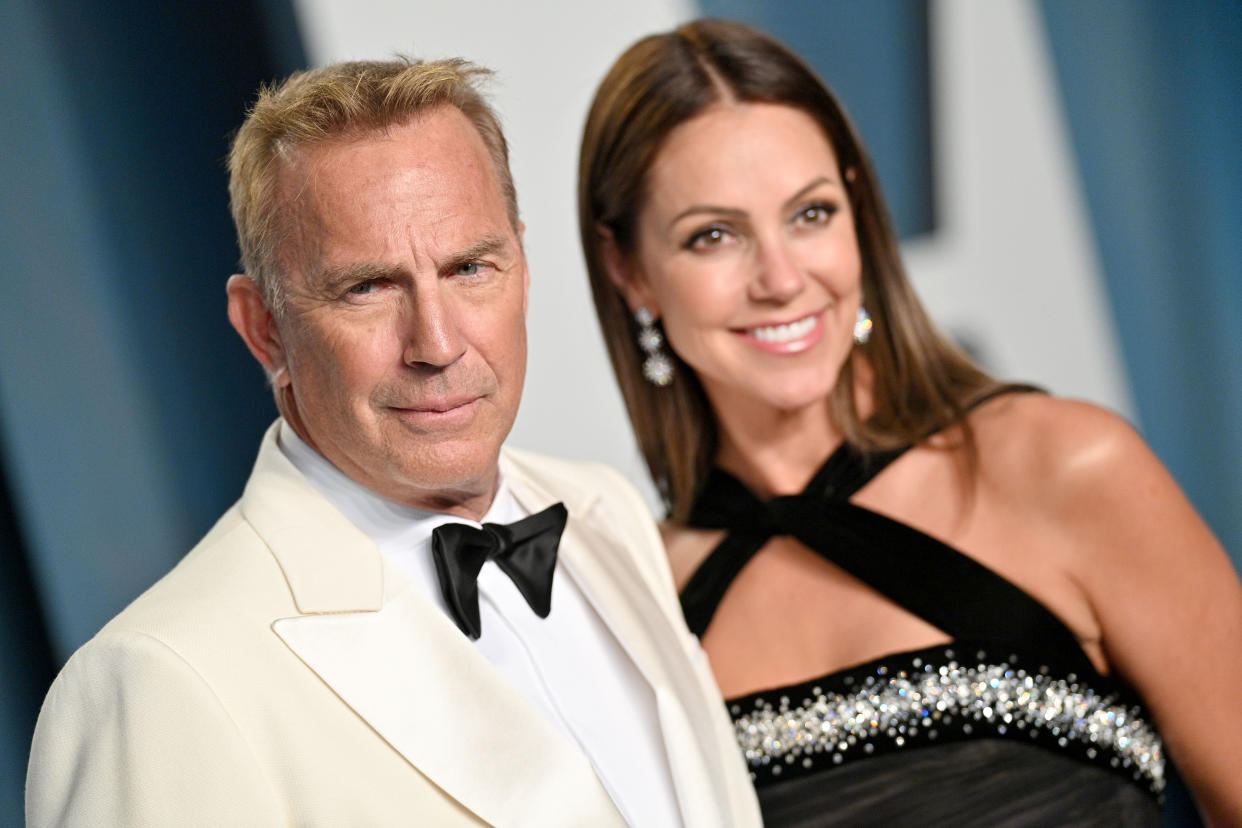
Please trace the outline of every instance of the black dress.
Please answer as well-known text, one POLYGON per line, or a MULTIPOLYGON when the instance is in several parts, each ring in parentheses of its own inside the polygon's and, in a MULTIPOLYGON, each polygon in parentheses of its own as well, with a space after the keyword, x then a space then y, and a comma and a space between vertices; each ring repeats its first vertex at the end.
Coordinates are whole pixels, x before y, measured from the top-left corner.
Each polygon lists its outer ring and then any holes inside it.
POLYGON ((734 477, 718 469, 709 478, 689 520, 691 526, 729 531, 693 575, 682 592, 682 605, 691 630, 702 636, 733 578, 773 535, 788 535, 946 633, 953 643, 884 657, 801 684, 767 690, 726 702, 768 826, 866 825, 1157 825, 1164 778, 1163 745, 1139 699, 1121 680, 1098 673, 1069 629, 1030 595, 966 555, 905 524, 850 503, 848 499, 905 450, 865 456, 845 444, 830 457, 801 495, 759 500, 734 477))

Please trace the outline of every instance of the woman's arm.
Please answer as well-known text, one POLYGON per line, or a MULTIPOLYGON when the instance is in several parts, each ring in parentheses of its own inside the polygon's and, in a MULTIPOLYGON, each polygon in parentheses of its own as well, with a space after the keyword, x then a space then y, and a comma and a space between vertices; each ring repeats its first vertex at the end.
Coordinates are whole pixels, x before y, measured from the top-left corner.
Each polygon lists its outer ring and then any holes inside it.
POLYGON ((1228 556, 1164 467, 1133 429, 1119 417, 1092 406, 1063 402, 1052 437, 1059 459, 1054 503, 1074 549, 1073 575, 1079 578, 1101 625, 1104 650, 1113 668, 1134 686, 1150 709, 1171 754, 1210 824, 1242 825, 1242 720, 1235 697, 1242 686, 1242 588, 1228 556))

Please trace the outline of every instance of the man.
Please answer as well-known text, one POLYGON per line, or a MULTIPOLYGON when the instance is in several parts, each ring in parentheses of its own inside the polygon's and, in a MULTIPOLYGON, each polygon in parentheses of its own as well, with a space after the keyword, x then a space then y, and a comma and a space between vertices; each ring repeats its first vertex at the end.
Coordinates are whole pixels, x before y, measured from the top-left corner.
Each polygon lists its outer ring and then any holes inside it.
POLYGON ((267 433, 243 497, 181 563, 73 656, 47 697, 35 735, 26 794, 30 825, 703 825, 758 824, 753 796, 700 650, 683 628, 656 534, 634 492, 609 471, 500 448, 516 414, 524 373, 528 278, 504 138, 473 84, 483 71, 460 61, 344 64, 296 76, 262 95, 236 137, 230 160, 232 201, 246 273, 228 282, 229 318, 272 381, 281 417, 267 433))

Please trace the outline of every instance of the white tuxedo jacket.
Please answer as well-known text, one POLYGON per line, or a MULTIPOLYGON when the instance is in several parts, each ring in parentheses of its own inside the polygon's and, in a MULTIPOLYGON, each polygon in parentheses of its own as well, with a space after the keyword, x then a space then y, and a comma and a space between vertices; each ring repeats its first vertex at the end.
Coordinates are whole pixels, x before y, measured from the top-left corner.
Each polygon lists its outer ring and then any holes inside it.
MULTIPOLYGON (((179 565, 119 615, 70 659, 47 696, 36 728, 27 783, 27 824, 110 826, 478 826, 613 826, 622 819, 582 752, 517 694, 443 613, 384 561, 374 544, 330 505, 277 449, 275 425, 267 434, 243 496, 179 565)), ((757 805, 721 701, 697 643, 685 629, 657 534, 638 495, 612 470, 506 450, 508 481, 518 502, 533 512, 561 500, 570 512, 559 558, 652 687, 682 815, 688 826, 759 825, 757 805)))

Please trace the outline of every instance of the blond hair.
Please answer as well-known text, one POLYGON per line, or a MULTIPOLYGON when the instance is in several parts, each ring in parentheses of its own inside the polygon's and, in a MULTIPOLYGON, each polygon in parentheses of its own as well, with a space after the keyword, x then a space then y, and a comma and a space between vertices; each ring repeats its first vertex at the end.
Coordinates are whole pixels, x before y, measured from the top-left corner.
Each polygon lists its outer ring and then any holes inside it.
POLYGON ((237 233, 243 271, 256 282, 271 310, 278 314, 284 309, 283 272, 289 261, 286 247, 292 228, 289 200, 280 191, 281 174, 296 157, 297 151, 321 142, 343 139, 405 123, 417 114, 445 105, 458 108, 477 129, 492 159, 506 204, 509 219, 515 230, 519 223, 516 195, 508 162, 508 149, 498 119, 481 94, 478 84, 491 75, 491 71, 457 58, 423 62, 400 58, 389 61, 362 61, 341 63, 293 74, 281 84, 263 87, 233 141, 229 159, 231 209, 237 233))

